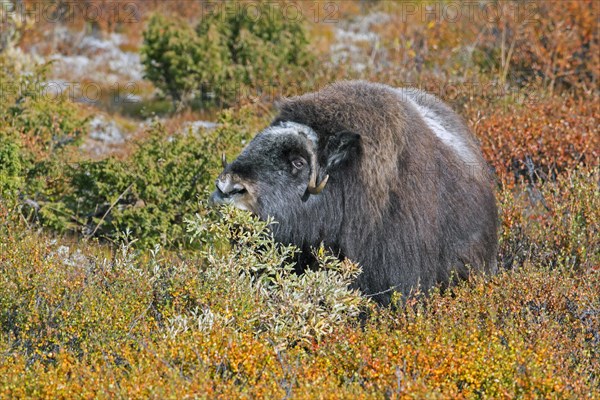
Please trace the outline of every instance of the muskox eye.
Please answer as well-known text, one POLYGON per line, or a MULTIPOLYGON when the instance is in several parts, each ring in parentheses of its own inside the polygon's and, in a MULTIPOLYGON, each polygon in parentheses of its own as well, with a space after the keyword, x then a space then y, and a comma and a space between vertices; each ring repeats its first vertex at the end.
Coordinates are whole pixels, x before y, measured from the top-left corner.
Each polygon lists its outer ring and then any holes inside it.
POLYGON ((300 169, 304 168, 304 167, 306 164, 305 160, 302 158, 296 158, 292 160, 292 164, 294 168, 299 170, 300 169))

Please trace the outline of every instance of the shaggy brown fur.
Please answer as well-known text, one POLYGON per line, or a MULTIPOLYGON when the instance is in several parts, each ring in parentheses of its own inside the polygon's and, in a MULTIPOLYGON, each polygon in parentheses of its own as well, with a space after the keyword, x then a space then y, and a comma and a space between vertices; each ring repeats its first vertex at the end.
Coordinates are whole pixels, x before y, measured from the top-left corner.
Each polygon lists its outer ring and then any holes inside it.
MULTIPOLYGON (((438 283, 448 284, 453 274, 461 278, 468 277, 469 269, 487 272, 496 272, 497 212, 491 176, 474 137, 459 116, 435 97, 419 92, 360 81, 334 83, 321 91, 284 100, 279 104, 280 112, 271 126, 275 128, 289 121, 305 125, 313 129, 318 139, 314 148, 300 135, 270 135, 261 132, 223 173, 236 178, 240 185, 249 185, 256 194, 257 214, 262 217, 273 216, 279 222, 274 228, 275 237, 283 242, 296 244, 306 252, 322 242, 342 257, 358 262, 364 269, 355 286, 382 304, 387 304, 393 289, 406 295, 417 288, 427 289, 438 283), (290 160, 309 160, 315 153, 322 178, 327 173, 330 179, 320 195, 311 195, 308 201, 301 201, 292 195, 305 187, 310 172, 287 166, 290 160), (444 142, 423 115, 423 110, 435 117, 450 135, 453 143, 444 142)), ((236 200, 217 189, 213 197, 216 201, 236 200)))

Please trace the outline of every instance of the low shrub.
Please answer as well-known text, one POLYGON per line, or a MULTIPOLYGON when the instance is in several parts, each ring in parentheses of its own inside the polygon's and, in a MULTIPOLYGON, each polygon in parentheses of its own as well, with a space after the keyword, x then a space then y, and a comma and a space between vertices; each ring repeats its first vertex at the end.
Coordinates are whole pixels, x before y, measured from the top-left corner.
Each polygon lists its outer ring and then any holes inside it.
POLYGON ((230 301, 236 299, 252 300, 252 304, 228 305, 238 312, 244 310, 245 316, 238 315, 235 320, 244 319, 258 332, 267 337, 278 347, 299 343, 309 345, 334 332, 336 327, 359 315, 362 306, 366 304, 357 291, 348 289, 353 280, 360 272, 360 268, 348 261, 341 261, 324 253, 323 248, 314 251, 320 267, 317 271, 309 270, 300 275, 296 273, 292 261, 297 249, 292 246, 286 246, 275 243, 268 228, 275 221, 262 221, 247 212, 229 207, 221 210, 218 224, 208 213, 198 214, 188 220, 188 229, 193 239, 205 244, 203 254, 208 262, 203 278, 204 283, 213 290, 220 288, 227 291, 230 301))
POLYGON ((507 269, 515 268, 528 262, 549 267, 561 265, 578 270, 587 270, 597 268, 600 264, 600 195, 598 188, 600 181, 600 167, 581 167, 566 172, 553 181, 535 184, 504 188, 499 197, 502 213, 502 230, 500 252, 501 265, 507 269))
POLYGON ((600 340, 600 276, 596 267, 577 271, 561 260, 550 269, 527 260, 520 268, 504 272, 487 280, 477 277, 442 294, 433 291, 428 298, 409 299, 394 310, 374 308, 346 287, 357 269, 322 256, 323 269, 303 278, 292 274, 284 261, 295 249, 274 244, 265 231, 268 222, 259 221, 240 210, 222 209, 219 217, 204 207, 188 221, 189 233, 200 246, 198 253, 176 255, 156 249, 141 252, 125 240, 111 251, 87 244, 68 245, 14 226, 0 240, 0 396, 9 398, 58 397, 265 397, 423 398, 430 397, 597 397, 600 393, 598 344, 600 340), (360 323, 355 316, 363 306, 370 312, 360 323))
POLYGON ((158 14, 151 17, 144 33, 144 44, 141 50, 147 78, 166 94, 176 101, 195 99, 201 102, 225 104, 238 100, 241 90, 267 91, 277 83, 282 84, 299 73, 310 64, 312 57, 308 49, 308 38, 301 19, 290 19, 278 8, 267 2, 256 2, 250 8, 224 3, 204 14, 194 30, 183 19, 170 19, 158 14), (255 17, 253 10, 261 14, 255 17))
POLYGON ((6 122, 0 128, 0 196, 6 207, 33 221, 60 233, 75 232, 87 237, 98 237, 116 241, 119 232, 129 230, 139 241, 139 246, 163 245, 181 247, 185 243, 183 217, 194 213, 197 209, 198 197, 204 198, 220 168, 220 155, 224 152, 230 155, 237 153, 249 138, 258 118, 247 107, 237 111, 227 110, 219 113, 217 129, 196 132, 192 129, 170 134, 162 123, 156 121, 147 128, 144 140, 139 142, 129 158, 123 159, 112 157, 100 160, 83 159, 76 149, 86 133, 89 111, 63 97, 51 97, 45 93, 45 67, 34 68, 32 73, 20 74, 9 59, 1 69, 2 80, 14 80, 15 84, 8 88, 5 101, 0 105, 0 117, 6 122))
POLYGON ((600 159, 600 129, 597 122, 600 117, 600 106, 591 99, 555 96, 547 97, 541 96, 523 105, 511 104, 508 108, 493 102, 486 104, 479 102, 470 105, 466 112, 474 123, 476 132, 482 143, 482 149, 486 158, 494 167, 501 181, 512 186, 522 181, 530 183, 555 179, 559 175, 583 165, 591 167, 597 166, 600 159))
MULTIPOLYGON (((170 20, 157 13, 149 20, 147 28, 144 32, 144 45, 141 50, 145 69, 145 77, 154 83, 154 85, 176 101, 180 101, 187 93, 198 86, 197 78, 206 67, 207 61, 202 62, 203 54, 201 50, 201 44, 194 30, 181 20, 170 20)), ((217 58, 216 62, 218 66, 221 60, 217 58)), ((220 72, 211 69, 210 72, 215 73, 220 72)))
POLYGON ((596 56, 600 48, 596 17, 600 8, 595 0, 569 0, 558 2, 509 0, 505 1, 486 1, 475 4, 463 1, 453 3, 417 2, 408 5, 401 2, 381 2, 374 8, 388 14, 392 21, 375 27, 382 39, 370 49, 373 59, 381 58, 381 65, 391 70, 390 75, 400 75, 402 79, 415 83, 427 81, 432 75, 445 82, 453 78, 461 83, 470 82, 482 84, 493 78, 501 88, 512 87, 538 87, 550 92, 568 91, 582 95, 598 90, 600 59, 596 56))
POLYGON ((25 168, 25 162, 22 150, 18 143, 7 136, 6 134, 0 133, 0 198, 14 198, 19 188, 21 188, 23 184, 23 171, 25 168))
POLYGON ((48 65, 34 66, 32 72, 22 73, 14 69, 16 62, 5 55, 0 55, 1 61, 6 66, 0 70, 0 81, 2 85, 3 102, 0 108, 0 115, 4 123, 1 128, 4 135, 21 142, 24 148, 32 152, 36 160, 47 158, 54 152, 70 144, 78 144, 84 136, 88 119, 88 111, 72 102, 67 96, 59 93, 54 93, 46 81, 48 65))
POLYGON ((4 122, 0 127, 0 199, 13 202, 19 197, 24 200, 35 191, 44 191, 47 181, 52 178, 44 174, 45 167, 54 163, 64 163, 69 159, 69 155, 84 136, 88 119, 88 111, 73 103, 66 96, 51 94, 46 83, 47 66, 29 66, 33 71, 18 71, 18 61, 5 54, 0 54, 0 83, 2 87, 2 101, 0 105, 0 119, 4 122), (35 170, 43 173, 35 177, 35 170))
POLYGON ((203 131, 196 135, 191 130, 168 136, 163 125, 158 120, 149 127, 146 139, 140 143, 129 158, 121 160, 112 157, 98 161, 83 161, 67 166, 62 174, 55 175, 57 185, 34 198, 41 208, 37 214, 42 224, 61 232, 74 231, 89 237, 95 236, 111 240, 117 239, 118 233, 129 229, 142 246, 162 245, 180 247, 185 244, 183 218, 196 212, 198 199, 206 197, 220 166, 220 156, 222 152, 239 149, 250 134, 242 125, 248 114, 247 110, 236 115, 230 111, 223 112, 219 119, 220 126, 213 131, 203 131))

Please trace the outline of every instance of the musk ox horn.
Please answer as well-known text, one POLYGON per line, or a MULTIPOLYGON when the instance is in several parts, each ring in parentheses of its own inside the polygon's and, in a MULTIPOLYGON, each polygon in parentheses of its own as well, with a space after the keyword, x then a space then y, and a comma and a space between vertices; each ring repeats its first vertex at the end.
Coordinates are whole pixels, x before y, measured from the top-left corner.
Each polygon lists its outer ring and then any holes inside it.
POLYGON ((317 159, 316 155, 313 155, 312 160, 312 168, 310 180, 308 185, 307 190, 310 194, 316 195, 322 192, 326 185, 330 175, 326 175, 318 184, 317 182, 318 174, 319 176, 317 165, 317 159))
POLYGON ((221 161, 223 169, 224 168, 226 168, 228 164, 227 162, 225 153, 223 152, 221 156, 221 161))
POLYGON ((314 179, 312 177, 307 189, 310 194, 316 195, 322 192, 322 191, 325 187, 329 178, 329 175, 326 175, 317 186, 316 178, 315 176, 314 179))

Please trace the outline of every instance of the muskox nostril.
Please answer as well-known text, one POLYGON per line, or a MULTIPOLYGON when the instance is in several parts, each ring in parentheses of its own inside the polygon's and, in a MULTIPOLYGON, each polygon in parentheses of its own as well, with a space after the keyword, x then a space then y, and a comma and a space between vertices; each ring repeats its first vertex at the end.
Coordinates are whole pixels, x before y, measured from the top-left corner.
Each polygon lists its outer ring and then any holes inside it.
POLYGON ((228 177, 223 180, 219 179, 216 184, 218 190, 225 196, 232 196, 238 194, 242 194, 246 192, 246 188, 242 184, 238 183, 235 183, 228 177))
POLYGON ((234 187, 229 191, 228 195, 242 194, 246 192, 246 188, 241 185, 234 185, 234 187))

